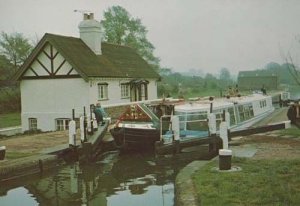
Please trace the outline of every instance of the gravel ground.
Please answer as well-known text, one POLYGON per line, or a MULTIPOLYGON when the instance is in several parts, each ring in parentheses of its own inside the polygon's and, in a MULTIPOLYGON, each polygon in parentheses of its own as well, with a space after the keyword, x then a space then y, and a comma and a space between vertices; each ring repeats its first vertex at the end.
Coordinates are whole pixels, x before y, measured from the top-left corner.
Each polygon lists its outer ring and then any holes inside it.
MULTIPOLYGON (((64 144, 68 144, 68 131, 59 131, 55 132, 52 132, 36 134, 28 135, 20 135, 7 138, 3 139, 0 139, 0 145, 6 146, 7 151, 13 152, 30 153, 38 153, 42 150, 46 148, 52 147, 64 144)), ((79 139, 79 133, 77 136, 77 141, 81 141, 79 139)))
POLYGON ((273 132, 269 133, 257 135, 253 135, 246 137, 241 138, 240 141, 241 144, 250 144, 254 145, 257 149, 257 151, 253 158, 254 159, 273 159, 271 160, 278 159, 295 159, 300 158, 300 138, 292 137, 281 136, 273 132))

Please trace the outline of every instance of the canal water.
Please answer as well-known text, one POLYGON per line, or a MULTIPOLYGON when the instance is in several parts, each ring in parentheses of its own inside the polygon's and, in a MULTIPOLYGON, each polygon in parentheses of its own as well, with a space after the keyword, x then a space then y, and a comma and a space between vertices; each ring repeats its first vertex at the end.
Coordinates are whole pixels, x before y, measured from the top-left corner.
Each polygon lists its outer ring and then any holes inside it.
POLYGON ((56 206, 61 205, 65 206, 70 205, 125 206, 174 206, 174 181, 177 174, 181 168, 187 164, 187 162, 183 163, 167 164, 158 164, 153 154, 142 153, 120 154, 116 151, 112 151, 104 154, 94 163, 84 164, 75 163, 63 167, 51 172, 51 175, 47 175, 31 178, 25 178, 20 182, 14 182, 0 183, 0 206, 13 205, 43 205, 56 206))

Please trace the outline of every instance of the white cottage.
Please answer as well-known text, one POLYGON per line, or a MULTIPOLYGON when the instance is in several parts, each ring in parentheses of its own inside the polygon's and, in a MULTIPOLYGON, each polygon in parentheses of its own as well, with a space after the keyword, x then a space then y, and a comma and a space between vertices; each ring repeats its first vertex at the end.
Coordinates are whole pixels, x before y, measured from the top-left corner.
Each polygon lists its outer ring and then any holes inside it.
POLYGON ((123 103, 157 98, 157 82, 160 77, 144 59, 137 54, 135 50, 129 47, 102 42, 100 23, 93 19, 93 14, 84 14, 84 20, 79 24, 80 38, 56 35, 46 33, 20 69, 14 76, 14 80, 20 81, 22 109, 21 117, 22 119, 22 131, 39 129, 43 131, 47 131, 62 130, 68 128, 68 123, 72 116, 72 109, 75 109, 76 117, 82 115, 84 106, 89 114, 90 105, 99 102, 103 105, 115 103, 123 103))

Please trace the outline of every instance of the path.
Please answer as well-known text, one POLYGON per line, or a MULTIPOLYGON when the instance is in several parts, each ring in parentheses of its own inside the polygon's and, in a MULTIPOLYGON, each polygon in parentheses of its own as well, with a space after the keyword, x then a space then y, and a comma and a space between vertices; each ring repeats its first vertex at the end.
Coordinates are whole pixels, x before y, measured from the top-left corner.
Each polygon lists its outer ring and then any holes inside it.
POLYGON ((287 114, 288 107, 284 107, 277 109, 271 114, 267 117, 257 123, 253 125, 254 127, 261 126, 269 124, 276 123, 284 121, 287 121, 288 119, 286 114, 287 114))

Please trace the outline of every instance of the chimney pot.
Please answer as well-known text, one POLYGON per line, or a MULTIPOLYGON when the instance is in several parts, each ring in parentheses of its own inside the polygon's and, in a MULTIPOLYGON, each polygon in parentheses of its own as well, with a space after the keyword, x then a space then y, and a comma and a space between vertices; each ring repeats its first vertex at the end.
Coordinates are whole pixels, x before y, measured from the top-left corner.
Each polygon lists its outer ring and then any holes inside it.
POLYGON ((94 13, 90 13, 89 15, 89 19, 94 19, 94 13))
POLYGON ((80 37, 87 46, 89 46, 92 51, 97 55, 101 55, 102 51, 101 50, 101 39, 102 41, 101 27, 100 22, 96 21, 94 18, 94 14, 92 13, 84 13, 84 20, 81 22, 80 23, 78 27, 79 27, 80 37))

